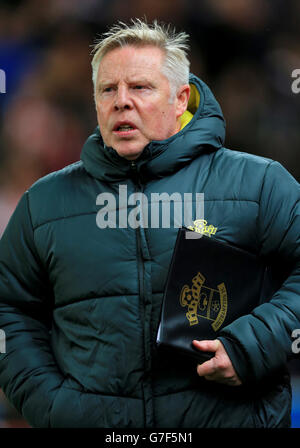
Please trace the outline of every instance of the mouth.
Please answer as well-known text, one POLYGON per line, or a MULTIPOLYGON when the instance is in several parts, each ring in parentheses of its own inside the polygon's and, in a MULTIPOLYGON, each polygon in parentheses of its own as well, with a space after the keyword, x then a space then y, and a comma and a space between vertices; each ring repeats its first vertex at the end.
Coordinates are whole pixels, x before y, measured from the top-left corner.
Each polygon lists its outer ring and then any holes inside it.
POLYGON ((123 122, 117 122, 113 128, 113 132, 115 135, 122 136, 127 137, 125 136, 130 136, 137 131, 137 128, 133 123, 125 121, 123 122))

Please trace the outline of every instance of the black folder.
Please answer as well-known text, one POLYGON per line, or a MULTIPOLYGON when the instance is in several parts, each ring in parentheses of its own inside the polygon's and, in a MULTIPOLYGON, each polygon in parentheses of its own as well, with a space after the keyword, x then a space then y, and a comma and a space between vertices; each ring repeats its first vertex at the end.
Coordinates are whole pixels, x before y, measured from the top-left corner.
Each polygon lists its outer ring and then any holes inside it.
POLYGON ((250 313, 255 307, 271 298, 273 293, 271 284, 268 280, 267 267, 264 261, 254 254, 211 237, 206 236, 184 228, 180 228, 177 237, 166 283, 162 305, 160 322, 157 334, 157 345, 160 350, 172 351, 178 355, 185 355, 202 362, 214 356, 214 354, 197 350, 192 344, 192 340, 211 340, 217 338, 221 330, 240 316, 250 313))

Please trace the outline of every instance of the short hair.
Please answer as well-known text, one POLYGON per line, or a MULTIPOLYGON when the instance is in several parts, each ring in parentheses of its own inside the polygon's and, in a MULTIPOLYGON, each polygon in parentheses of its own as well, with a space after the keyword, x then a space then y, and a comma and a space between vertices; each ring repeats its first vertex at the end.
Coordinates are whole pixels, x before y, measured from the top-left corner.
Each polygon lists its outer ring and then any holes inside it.
POLYGON ((190 63, 187 57, 187 51, 189 47, 187 42, 189 37, 185 32, 176 32, 174 27, 170 25, 159 24, 155 19, 151 25, 139 19, 131 19, 132 25, 128 25, 122 22, 119 22, 111 27, 95 45, 93 49, 92 70, 92 76, 94 87, 94 94, 96 97, 96 83, 99 66, 103 57, 110 51, 116 48, 130 45, 140 47, 150 45, 160 48, 165 53, 165 58, 162 69, 162 73, 166 76, 169 81, 171 90, 171 95, 170 102, 173 102, 177 91, 179 87, 189 83, 189 71, 190 63))

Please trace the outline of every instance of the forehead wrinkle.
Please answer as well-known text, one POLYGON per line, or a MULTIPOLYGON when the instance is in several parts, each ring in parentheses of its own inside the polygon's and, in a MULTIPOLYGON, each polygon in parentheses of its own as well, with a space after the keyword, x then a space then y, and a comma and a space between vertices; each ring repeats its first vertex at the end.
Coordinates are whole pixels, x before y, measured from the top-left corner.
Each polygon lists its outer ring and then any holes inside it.
POLYGON ((115 49, 105 55, 99 66, 98 73, 98 82, 101 83, 109 81, 113 83, 124 76, 124 71, 126 71, 128 76, 134 78, 142 78, 147 80, 148 76, 152 79, 154 69, 157 69, 159 74, 162 74, 162 61, 163 55, 161 52, 159 58, 154 60, 157 64, 153 62, 153 59, 145 54, 138 53, 134 54, 126 55, 123 51, 126 47, 119 49, 115 49), (115 64, 114 58, 121 59, 121 63, 115 64), (121 55, 117 55, 116 51, 124 53, 121 55))
POLYGON ((120 82, 124 82, 129 85, 135 83, 149 84, 153 84, 156 82, 153 78, 153 71, 149 70, 149 75, 146 74, 144 68, 141 74, 140 74, 135 69, 131 75, 131 73, 124 75, 126 76, 121 75, 121 77, 114 73, 112 76, 109 74, 104 73, 103 76, 100 73, 98 84, 98 86, 115 85, 119 84, 120 82))

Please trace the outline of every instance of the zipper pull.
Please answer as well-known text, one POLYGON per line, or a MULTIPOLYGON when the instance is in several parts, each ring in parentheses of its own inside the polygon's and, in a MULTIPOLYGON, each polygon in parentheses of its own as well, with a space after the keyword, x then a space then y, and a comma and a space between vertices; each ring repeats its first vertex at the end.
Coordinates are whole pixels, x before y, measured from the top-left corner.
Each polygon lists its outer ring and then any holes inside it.
POLYGON ((132 178, 135 184, 140 185, 138 172, 137 167, 137 165, 135 161, 131 161, 130 167, 131 167, 132 178))

